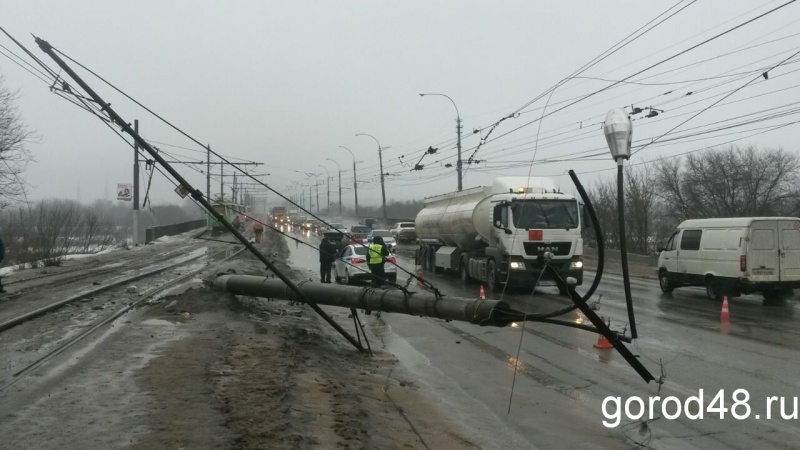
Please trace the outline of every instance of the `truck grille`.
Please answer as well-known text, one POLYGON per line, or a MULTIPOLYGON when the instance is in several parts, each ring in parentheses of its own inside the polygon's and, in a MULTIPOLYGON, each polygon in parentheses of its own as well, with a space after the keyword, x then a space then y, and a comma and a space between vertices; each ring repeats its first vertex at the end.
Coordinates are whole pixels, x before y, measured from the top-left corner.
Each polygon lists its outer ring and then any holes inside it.
POLYGON ((545 252, 551 252, 556 256, 565 256, 570 255, 572 243, 568 242, 542 243, 538 242, 523 242, 524 248, 527 255, 538 255, 545 252))

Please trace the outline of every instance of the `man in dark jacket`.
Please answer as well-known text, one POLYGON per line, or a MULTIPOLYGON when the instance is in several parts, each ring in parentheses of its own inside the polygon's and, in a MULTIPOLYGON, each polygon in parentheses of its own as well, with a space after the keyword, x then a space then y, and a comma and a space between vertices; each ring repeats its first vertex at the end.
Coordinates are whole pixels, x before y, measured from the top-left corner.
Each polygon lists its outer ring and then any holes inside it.
POLYGON ((335 261, 338 248, 331 238, 324 238, 321 243, 319 248, 320 254, 319 258, 320 262, 321 282, 324 283, 331 283, 331 271, 333 262, 335 261))
POLYGON ((381 236, 375 236, 372 243, 369 247, 367 264, 373 276, 372 283, 374 287, 381 287, 385 282, 385 271, 384 267, 386 258, 390 253, 381 236))

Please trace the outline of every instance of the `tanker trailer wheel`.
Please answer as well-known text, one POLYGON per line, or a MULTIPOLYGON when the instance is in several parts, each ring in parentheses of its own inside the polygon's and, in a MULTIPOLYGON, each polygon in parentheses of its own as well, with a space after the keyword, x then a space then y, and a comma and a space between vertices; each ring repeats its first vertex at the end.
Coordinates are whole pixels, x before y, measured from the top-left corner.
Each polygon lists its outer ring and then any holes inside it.
POLYGON ((486 276, 487 280, 487 286, 490 291, 495 292, 500 291, 500 284, 498 279, 497 266, 496 261, 492 260, 488 263, 486 276))

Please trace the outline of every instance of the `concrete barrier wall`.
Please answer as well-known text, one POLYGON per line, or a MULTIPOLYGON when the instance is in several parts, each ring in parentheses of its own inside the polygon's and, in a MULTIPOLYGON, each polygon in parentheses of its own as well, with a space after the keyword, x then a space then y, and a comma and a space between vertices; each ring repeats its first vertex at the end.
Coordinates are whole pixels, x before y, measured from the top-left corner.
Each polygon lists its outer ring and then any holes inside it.
POLYGON ((206 218, 197 220, 168 225, 152 227, 145 229, 145 244, 149 243, 163 236, 171 236, 179 234, 206 226, 206 218))

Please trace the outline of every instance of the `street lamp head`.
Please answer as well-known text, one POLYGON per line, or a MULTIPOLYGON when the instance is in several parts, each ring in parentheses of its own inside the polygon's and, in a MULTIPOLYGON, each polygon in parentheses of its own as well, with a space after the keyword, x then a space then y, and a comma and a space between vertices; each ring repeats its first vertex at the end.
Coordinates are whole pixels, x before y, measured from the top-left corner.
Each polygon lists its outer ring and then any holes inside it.
POLYGON ((424 93, 420 93, 419 96, 422 97, 426 95, 424 93))
POLYGON ((632 123, 630 118, 623 108, 614 108, 608 112, 604 125, 604 133, 613 159, 621 165, 623 159, 629 159, 631 154, 632 138, 632 123))

